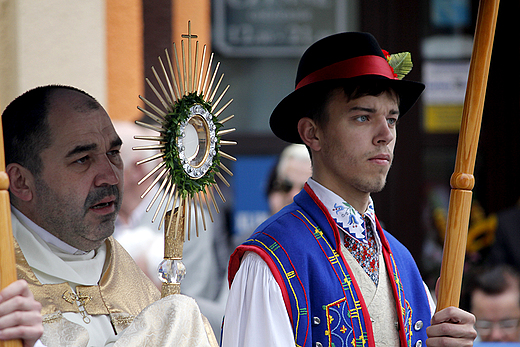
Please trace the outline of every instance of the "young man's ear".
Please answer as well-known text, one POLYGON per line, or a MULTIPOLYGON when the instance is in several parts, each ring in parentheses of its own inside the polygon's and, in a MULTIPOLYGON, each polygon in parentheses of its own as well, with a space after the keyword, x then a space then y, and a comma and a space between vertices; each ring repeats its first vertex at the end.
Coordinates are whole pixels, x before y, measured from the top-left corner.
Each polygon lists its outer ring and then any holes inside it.
POLYGON ((318 133, 318 128, 315 122, 311 119, 307 117, 299 119, 298 126, 298 131, 301 138, 304 144, 308 146, 311 150, 315 151, 319 151, 321 148, 320 137, 318 133))
POLYGON ((34 196, 34 177, 32 173, 27 169, 21 165, 17 163, 12 163, 7 165, 6 172, 9 178, 9 189, 11 193, 19 199, 23 201, 31 201, 34 196))

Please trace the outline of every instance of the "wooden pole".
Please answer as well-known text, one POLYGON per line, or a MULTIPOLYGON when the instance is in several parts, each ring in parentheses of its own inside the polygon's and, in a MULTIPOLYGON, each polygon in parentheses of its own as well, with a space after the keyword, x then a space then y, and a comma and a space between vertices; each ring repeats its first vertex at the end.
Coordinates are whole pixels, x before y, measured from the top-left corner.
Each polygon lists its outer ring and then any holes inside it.
MULTIPOLYGON (((10 203, 8 190, 9 186, 9 180, 5 168, 4 146, 2 125, 0 121, 0 290, 3 289, 13 282, 17 280, 15 257, 14 250, 14 243, 12 231, 10 203)), ((22 340, 9 340, 7 341, 0 341, 0 347, 22 347, 22 340)))
POLYGON ((451 190, 445 239, 439 286, 437 310, 438 311, 450 306, 458 307, 459 303, 468 229, 474 179, 473 175, 480 131, 483 110, 498 11, 499 0, 480 0, 468 80, 456 158, 455 169, 450 181, 451 190))

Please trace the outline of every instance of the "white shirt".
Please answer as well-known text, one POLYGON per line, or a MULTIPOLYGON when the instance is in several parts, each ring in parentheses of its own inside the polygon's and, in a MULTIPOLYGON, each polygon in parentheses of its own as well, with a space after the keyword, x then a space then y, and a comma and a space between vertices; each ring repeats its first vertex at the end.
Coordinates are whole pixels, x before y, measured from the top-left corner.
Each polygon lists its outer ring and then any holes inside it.
POLYGON ((256 253, 246 252, 230 288, 225 314, 222 339, 222 347, 232 347, 261 346, 281 347, 294 346, 294 336, 291 324, 285 306, 281 290, 266 263, 256 253))

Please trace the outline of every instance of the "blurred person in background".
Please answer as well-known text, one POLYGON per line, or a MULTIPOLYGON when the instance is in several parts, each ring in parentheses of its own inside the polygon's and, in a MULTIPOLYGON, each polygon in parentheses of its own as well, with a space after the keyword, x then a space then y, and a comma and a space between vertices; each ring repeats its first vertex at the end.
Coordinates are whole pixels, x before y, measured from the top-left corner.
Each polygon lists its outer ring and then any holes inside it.
POLYGON ((520 342, 520 276, 518 272, 511 267, 505 264, 491 265, 477 266, 468 271, 464 283, 463 305, 476 316, 476 322, 475 326, 477 331, 479 340, 485 342, 520 342))
POLYGON ((152 136, 157 134, 130 121, 117 120, 112 122, 123 143, 120 151, 124 164, 124 194, 120 210, 115 223, 114 237, 120 242, 140 267, 156 285, 160 284, 157 275, 148 273, 144 252, 149 249, 152 243, 157 239, 163 238, 163 234, 158 228, 158 223, 152 224, 150 214, 146 213, 146 209, 157 190, 157 186, 141 200, 141 196, 152 181, 153 176, 139 186, 138 182, 155 167, 154 161, 137 165, 137 162, 156 153, 155 151, 132 150, 133 147, 147 145, 144 141, 134 139, 134 135, 152 136))
POLYGON ((270 213, 274 214, 293 201, 294 196, 302 189, 306 181, 312 174, 312 168, 309 153, 305 146, 301 144, 291 144, 284 149, 270 175, 267 190, 267 195, 270 213))

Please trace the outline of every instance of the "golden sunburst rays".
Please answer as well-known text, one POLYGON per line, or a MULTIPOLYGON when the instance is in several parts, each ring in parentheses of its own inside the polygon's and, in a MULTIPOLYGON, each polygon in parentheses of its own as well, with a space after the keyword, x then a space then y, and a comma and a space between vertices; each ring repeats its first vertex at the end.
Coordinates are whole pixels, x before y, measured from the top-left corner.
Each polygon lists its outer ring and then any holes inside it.
POLYGON ((206 65, 206 44, 200 54, 198 40, 193 47, 192 40, 198 36, 191 34, 191 23, 188 21, 188 34, 181 37, 187 38, 187 45, 181 40, 180 59, 175 42, 171 59, 166 49, 165 60, 158 58, 160 68, 151 67, 155 84, 146 77, 146 82, 159 101, 155 104, 140 95, 139 97, 150 109, 137 108, 152 120, 153 124, 137 121, 137 124, 157 132, 157 136, 135 136, 136 139, 156 142, 154 144, 134 147, 133 150, 155 150, 159 152, 136 163, 140 165, 152 161, 159 161, 157 165, 137 183, 140 185, 148 180, 152 181, 140 198, 144 197, 158 187, 147 208, 148 212, 156 204, 156 209, 151 222, 160 217, 159 230, 164 222, 167 212, 177 206, 179 212, 176 218, 170 218, 165 230, 167 235, 172 227, 178 228, 182 214, 187 223, 188 241, 190 238, 191 220, 190 216, 194 215, 196 233, 199 234, 199 220, 202 220, 202 226, 205 231, 207 216, 213 222, 211 207, 219 214, 215 195, 219 195, 222 201, 226 201, 222 192, 215 179, 215 175, 229 188, 229 184, 220 171, 232 176, 232 172, 221 162, 222 158, 235 161, 234 157, 222 151, 221 146, 236 145, 234 141, 222 140, 221 137, 233 132, 235 128, 223 129, 223 124, 232 119, 233 115, 221 120, 217 119, 233 100, 233 98, 217 109, 229 88, 229 84, 216 98, 224 73, 217 80, 218 62, 212 72, 213 52, 206 65))

